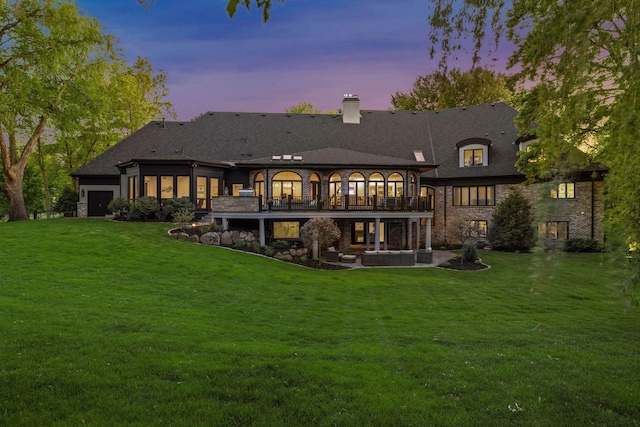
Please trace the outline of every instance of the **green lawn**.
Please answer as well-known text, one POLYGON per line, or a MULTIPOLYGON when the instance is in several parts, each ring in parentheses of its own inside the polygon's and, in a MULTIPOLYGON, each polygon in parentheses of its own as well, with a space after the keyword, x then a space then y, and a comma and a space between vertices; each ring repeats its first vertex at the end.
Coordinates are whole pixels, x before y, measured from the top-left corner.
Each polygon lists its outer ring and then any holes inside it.
POLYGON ((178 241, 166 237, 167 224, 118 223, 101 220, 60 219, 0 224, 0 426, 80 425, 111 426, 183 425, 294 426, 563 425, 640 425, 640 311, 632 307, 623 289, 624 269, 610 254, 563 255, 480 253, 492 269, 476 272, 429 269, 372 269, 352 271, 315 271, 248 254, 178 241))

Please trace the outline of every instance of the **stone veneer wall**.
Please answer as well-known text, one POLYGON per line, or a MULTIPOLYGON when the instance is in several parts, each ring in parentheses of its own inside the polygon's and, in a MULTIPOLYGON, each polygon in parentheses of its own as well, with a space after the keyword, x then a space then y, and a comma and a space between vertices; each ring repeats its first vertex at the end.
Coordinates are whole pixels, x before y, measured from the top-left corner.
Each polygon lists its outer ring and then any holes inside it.
POLYGON ((77 202, 77 217, 82 218, 87 218, 88 216, 87 203, 85 202, 77 202))
POLYGON ((260 197, 244 196, 219 196, 212 198, 212 211, 217 212, 258 212, 259 210, 260 197))
POLYGON ((452 225, 459 221, 480 220, 486 220, 490 228, 492 216, 498 204, 503 201, 513 188, 517 188, 529 201, 533 208, 536 227, 538 222, 555 221, 569 221, 569 238, 592 238, 592 229, 591 186, 594 185, 593 238, 602 242, 604 238, 604 228, 603 224, 604 206, 603 181, 597 181, 575 182, 575 199, 551 199, 550 194, 551 183, 547 183, 528 185, 517 184, 495 185, 496 206, 453 206, 453 186, 435 187, 435 206, 434 219, 435 225, 432 232, 432 239, 434 244, 446 241, 450 243, 460 243, 453 240, 451 235, 447 235, 452 225), (446 203, 446 225, 444 211, 445 202, 444 198, 445 190, 447 198, 446 203))

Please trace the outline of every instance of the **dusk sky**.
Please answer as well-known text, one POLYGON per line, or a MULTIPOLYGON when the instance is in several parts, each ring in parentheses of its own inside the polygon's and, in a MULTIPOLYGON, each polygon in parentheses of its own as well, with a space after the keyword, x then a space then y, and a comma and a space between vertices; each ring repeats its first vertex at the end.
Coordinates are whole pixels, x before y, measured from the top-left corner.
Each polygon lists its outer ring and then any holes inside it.
MULTIPOLYGON (((280 112, 305 100, 321 110, 340 109, 343 93, 359 94, 362 109, 383 110, 391 108, 391 95, 398 91, 409 91, 417 76, 427 74, 436 69, 438 59, 428 60, 428 0, 286 0, 284 4, 274 0, 270 20, 264 25, 259 11, 254 8, 249 13, 243 6, 232 20, 226 13, 227 0, 157 0, 145 10, 136 0, 77 0, 77 5, 102 22, 106 31, 120 39, 120 44, 131 64, 137 56, 147 57, 155 69, 167 71, 170 99, 180 120, 189 120, 207 111, 280 112)), ((470 64, 463 61, 457 65, 465 70, 470 64)))

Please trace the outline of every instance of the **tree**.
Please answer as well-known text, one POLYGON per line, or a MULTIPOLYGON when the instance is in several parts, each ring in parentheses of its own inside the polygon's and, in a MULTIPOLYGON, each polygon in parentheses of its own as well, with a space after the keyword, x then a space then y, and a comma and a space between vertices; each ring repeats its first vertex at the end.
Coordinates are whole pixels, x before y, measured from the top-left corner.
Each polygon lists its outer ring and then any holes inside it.
POLYGON ((522 133, 531 133, 530 125, 533 120, 538 124, 534 132, 538 139, 540 168, 551 171, 567 164, 567 153, 570 148, 577 148, 588 155, 581 163, 600 161, 610 169, 605 183, 608 205, 607 215, 611 229, 621 230, 629 242, 640 242, 640 174, 636 173, 640 160, 640 151, 635 146, 640 137, 639 116, 640 104, 640 10, 637 0, 600 1, 576 0, 572 2, 513 0, 508 7, 502 0, 474 1, 436 0, 430 16, 432 57, 439 48, 443 67, 451 55, 464 47, 458 41, 468 34, 472 34, 474 63, 480 63, 482 50, 488 43, 486 28, 490 28, 493 35, 491 42, 495 46, 505 37, 516 45, 508 66, 516 68, 518 81, 534 88, 524 96, 518 121, 522 133))
POLYGON ((329 218, 312 218, 303 225, 300 229, 300 236, 306 248, 313 248, 313 256, 318 257, 319 255, 316 249, 323 250, 340 238, 341 233, 337 225, 333 219, 329 218))
POLYGON ((510 251, 527 251, 535 244, 535 231, 533 225, 534 219, 531 206, 527 200, 520 191, 514 189, 510 193, 497 207, 492 216, 492 223, 488 233, 488 238, 494 249, 510 251))
POLYGON ((336 111, 332 110, 328 110, 323 113, 322 110, 315 108, 313 104, 309 102, 303 101, 298 104, 293 106, 292 106, 285 110, 286 113, 297 114, 336 114, 336 111))
POLYGON ((75 112, 66 116, 70 120, 58 122, 53 136, 47 145, 48 151, 55 158, 58 168, 62 169, 62 175, 68 177, 71 172, 87 163, 104 151, 143 126, 151 120, 158 119, 166 116, 175 117, 175 113, 170 102, 165 100, 169 93, 166 83, 167 75, 161 70, 156 73, 147 59, 138 57, 134 65, 130 66, 124 59, 118 58, 107 65, 103 73, 104 77, 96 76, 95 84, 85 90, 70 108, 76 108, 75 112))
POLYGON ((392 104, 395 109, 417 111, 442 109, 502 101, 509 101, 513 90, 507 75, 495 72, 489 69, 480 67, 475 67, 467 71, 461 71, 455 68, 448 71, 439 70, 423 76, 418 76, 411 91, 407 93, 397 92, 392 97, 392 104))
POLYGON ((64 117, 69 106, 73 104, 69 94, 82 93, 84 77, 91 74, 94 67, 101 67, 113 50, 110 38, 102 34, 99 23, 95 19, 82 15, 74 4, 61 0, 40 1, 36 0, 11 0, 0 3, 0 151, 5 181, 0 188, 9 201, 9 220, 28 220, 22 186, 26 165, 37 143, 47 126, 64 117))

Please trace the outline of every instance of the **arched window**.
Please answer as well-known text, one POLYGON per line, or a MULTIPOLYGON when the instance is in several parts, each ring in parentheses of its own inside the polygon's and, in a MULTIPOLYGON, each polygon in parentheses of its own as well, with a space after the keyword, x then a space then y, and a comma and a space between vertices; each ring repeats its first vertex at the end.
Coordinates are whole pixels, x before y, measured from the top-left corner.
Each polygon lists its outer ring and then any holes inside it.
POLYGON ((314 173, 310 175, 310 190, 309 195, 312 199, 316 199, 321 196, 320 195, 320 178, 318 174, 314 173))
POLYGON ((369 176, 368 184, 369 190, 368 194, 371 199, 375 194, 380 200, 385 196, 384 187, 384 177, 379 173, 374 173, 369 176))
POLYGON ((253 187, 255 192, 255 195, 258 196, 262 197, 265 195, 264 192, 264 177, 263 173, 257 173, 254 178, 254 183, 253 187))
POLYGON ((398 173, 393 173, 388 177, 387 184, 387 197, 400 197, 405 193, 403 192, 404 182, 403 177, 398 173))
POLYGON ((333 206, 337 206, 341 205, 341 179, 340 175, 336 174, 331 174, 329 181, 329 194, 330 204, 333 206))
POLYGON ((292 195, 295 198, 301 198, 302 194, 302 181, 301 176, 294 172, 286 171, 275 174, 272 180, 272 194, 273 198, 278 198, 285 199, 292 195))
POLYGON ((364 205, 365 195, 365 181, 364 176, 360 173, 355 172, 351 174, 349 178, 349 194, 350 198, 349 203, 351 205, 356 205, 360 206, 364 205))

